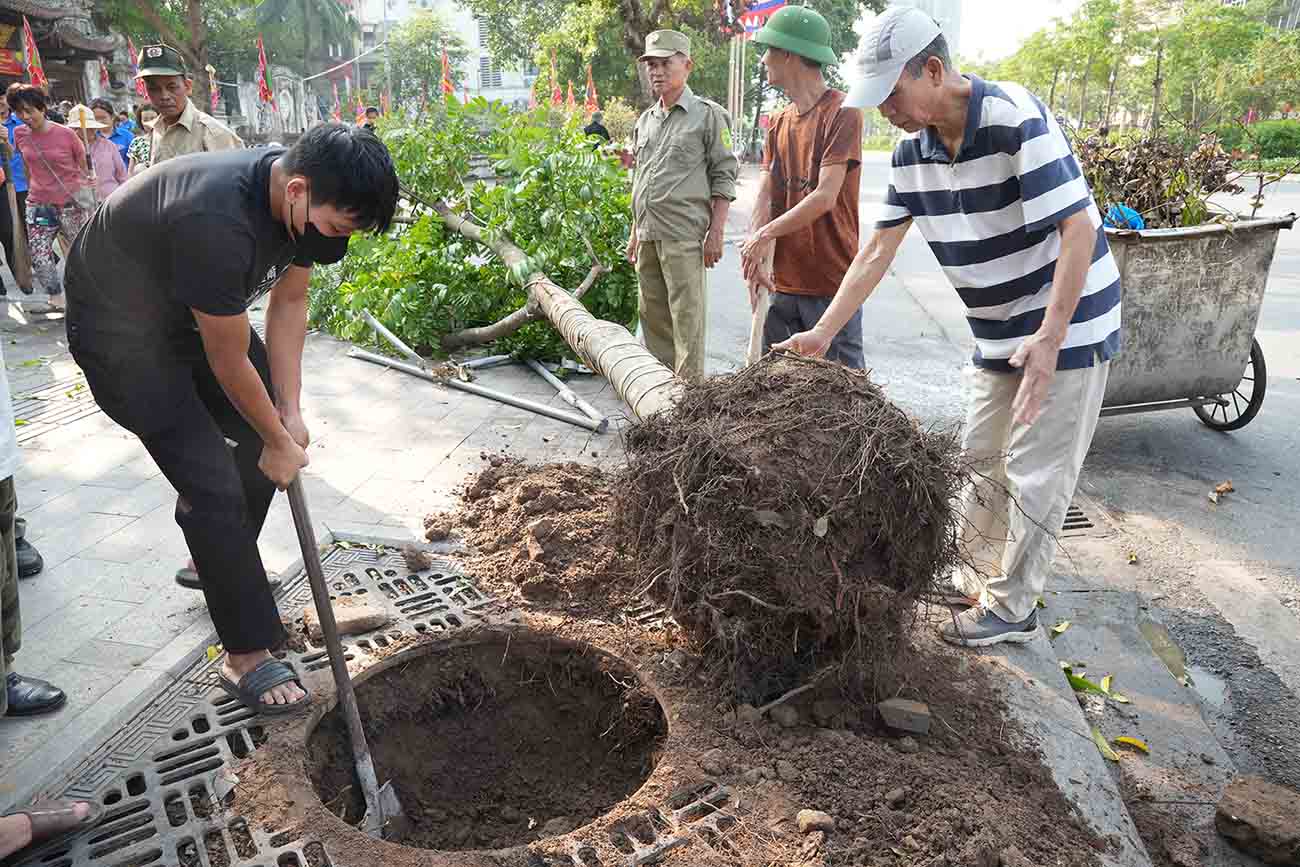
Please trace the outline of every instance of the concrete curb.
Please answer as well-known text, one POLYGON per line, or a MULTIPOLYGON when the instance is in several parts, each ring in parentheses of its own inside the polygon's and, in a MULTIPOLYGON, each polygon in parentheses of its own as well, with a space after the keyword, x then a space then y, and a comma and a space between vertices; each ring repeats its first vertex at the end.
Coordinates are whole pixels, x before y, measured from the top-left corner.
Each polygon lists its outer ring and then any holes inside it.
POLYGON ((1059 788, 1100 836, 1114 841, 1116 848, 1098 854, 1107 867, 1152 867, 1152 863, 1116 784, 1091 737, 1091 730, 1073 692, 1061 672, 1059 662, 1045 634, 1040 630, 1029 644, 1018 646, 1001 645, 992 649, 980 659, 995 667, 1011 715, 1034 743, 1023 745, 1036 747, 1059 788))

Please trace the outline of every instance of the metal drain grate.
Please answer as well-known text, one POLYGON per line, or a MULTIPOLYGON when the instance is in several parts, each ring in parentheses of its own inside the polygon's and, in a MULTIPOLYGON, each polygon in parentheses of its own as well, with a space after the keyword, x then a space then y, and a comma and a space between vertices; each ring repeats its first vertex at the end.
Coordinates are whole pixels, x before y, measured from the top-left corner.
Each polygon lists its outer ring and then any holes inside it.
MULTIPOLYGON (((620 819, 610 827, 610 843, 627 857, 619 862, 618 867, 638 867, 659 862, 670 850, 699 841, 721 852, 735 854, 726 834, 739 823, 737 818, 723 809, 732 799, 728 789, 711 780, 679 788, 673 792, 661 807, 640 812, 620 819)), ((570 843, 566 859, 534 853, 530 855, 529 867, 614 867, 598 857, 596 848, 580 841, 570 843)))
POLYGON ((1106 536, 1110 530, 1103 523, 1095 522, 1091 516, 1076 502, 1072 502, 1067 511, 1060 535, 1063 538, 1087 536, 1106 536))
MULTIPOLYGON (((284 833, 268 834, 226 814, 220 803, 227 793, 219 773, 234 758, 244 758, 263 743, 263 732, 250 709, 224 694, 213 695, 219 661, 203 657, 166 688, 88 757, 42 789, 40 796, 100 800, 110 811, 100 826, 55 848, 36 852, 14 867, 144 867, 154 864, 187 867, 325 867, 330 861, 321 847, 284 833)), ((389 626, 344 644, 346 658, 380 656, 393 640, 412 634, 449 631, 475 621, 491 601, 446 561, 436 561, 430 569, 412 573, 394 550, 338 541, 321 558, 333 596, 369 596, 368 602, 388 608, 396 617, 389 626)), ((299 614, 312 595, 303 573, 283 585, 276 597, 282 614, 299 614)), ((279 654, 305 671, 329 666, 324 648, 309 644, 304 651, 279 654)))

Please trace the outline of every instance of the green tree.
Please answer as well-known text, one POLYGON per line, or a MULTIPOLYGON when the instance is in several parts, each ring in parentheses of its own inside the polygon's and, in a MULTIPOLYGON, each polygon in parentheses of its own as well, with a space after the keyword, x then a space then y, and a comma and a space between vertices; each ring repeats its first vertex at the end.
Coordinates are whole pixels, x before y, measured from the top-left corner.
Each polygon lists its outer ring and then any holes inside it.
POLYGON ((256 4, 253 0, 98 0, 94 14, 104 25, 130 36, 137 45, 161 41, 176 48, 184 57, 194 77, 193 99, 201 109, 209 105, 209 84, 205 69, 211 63, 217 68, 218 76, 231 76, 246 68, 248 59, 256 55, 251 11, 256 4))
MULTIPOLYGON (((349 12, 348 6, 341 0, 261 0, 257 7, 257 21, 260 26, 272 29, 277 48, 287 44, 291 35, 301 35, 301 61, 299 66, 304 76, 317 72, 315 59, 312 55, 312 36, 318 36, 323 44, 340 44, 350 49, 358 29, 357 21, 349 12)), ((282 61, 287 52, 277 51, 282 61)))
MULTIPOLYGON (((421 10, 394 29, 388 41, 389 58, 382 68, 393 76, 388 88, 395 102, 412 101, 427 93, 431 99, 441 95, 440 86, 442 77, 441 60, 443 50, 447 52, 449 63, 456 69, 469 55, 467 45, 442 17, 433 11, 421 10)), ((464 82, 453 80, 458 89, 463 86, 464 82)))

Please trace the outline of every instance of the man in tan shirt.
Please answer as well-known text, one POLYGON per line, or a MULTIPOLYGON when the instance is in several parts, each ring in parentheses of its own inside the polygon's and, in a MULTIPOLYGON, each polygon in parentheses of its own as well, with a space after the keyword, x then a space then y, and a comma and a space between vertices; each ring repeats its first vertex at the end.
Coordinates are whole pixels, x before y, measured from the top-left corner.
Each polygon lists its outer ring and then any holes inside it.
POLYGON ((731 149, 730 117, 720 105, 695 95, 685 83, 692 67, 689 38, 677 31, 663 30, 648 34, 643 62, 658 102, 639 117, 632 140, 636 161, 632 199, 633 223, 626 258, 635 264, 639 280, 641 332, 647 349, 680 376, 694 379, 704 375, 707 314, 705 272, 722 258, 725 221, 735 190, 738 162, 731 149))
POLYGON ((221 122, 196 108, 191 101, 192 80, 182 55, 169 45, 146 45, 141 52, 141 66, 137 76, 144 80, 150 101, 159 114, 151 134, 149 166, 153 166, 174 157, 197 152, 239 149, 244 146, 243 141, 221 122))

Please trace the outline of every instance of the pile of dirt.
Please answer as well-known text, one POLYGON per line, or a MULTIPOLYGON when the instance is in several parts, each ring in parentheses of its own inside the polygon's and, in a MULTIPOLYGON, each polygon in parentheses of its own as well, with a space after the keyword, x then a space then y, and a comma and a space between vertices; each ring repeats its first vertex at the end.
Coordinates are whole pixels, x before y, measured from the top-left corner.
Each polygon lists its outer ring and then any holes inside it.
MULTIPOLYGON (((635 791, 653 771, 656 753, 668 728, 655 697, 617 660, 558 642, 496 639, 420 658, 381 674, 357 687, 356 694, 379 779, 392 780, 412 828, 401 841, 407 846, 443 850, 510 847, 570 831, 600 815, 635 791)), ((348 821, 358 823, 364 811, 345 725, 338 709, 330 712, 311 736, 309 773, 323 804, 348 821)))
POLYGON ((950 572, 958 559, 955 500, 968 477, 956 433, 927 430, 891 402, 867 374, 821 360, 770 355, 741 372, 690 383, 674 410, 637 425, 627 434, 628 468, 614 490, 620 540, 627 544, 650 590, 711 654, 740 700, 759 703, 792 687, 816 669, 835 670, 844 688, 867 697, 888 686, 890 666, 917 598, 950 572))
POLYGON ((565 607, 595 603, 599 608, 632 601, 636 593, 633 565, 622 549, 609 519, 613 505, 612 480, 600 469, 571 462, 534 467, 514 459, 484 455, 488 465, 462 487, 460 508, 453 514, 436 513, 425 518, 426 532, 444 538, 453 531, 472 547, 465 558, 467 572, 500 598, 518 595, 530 602, 565 607))

